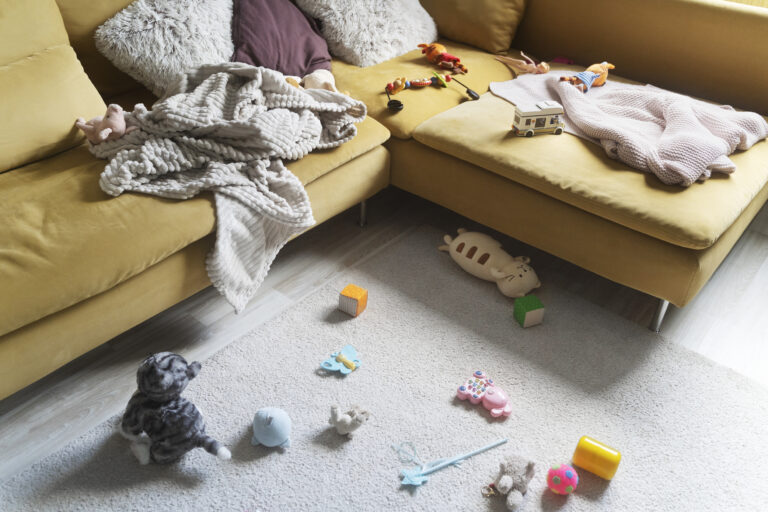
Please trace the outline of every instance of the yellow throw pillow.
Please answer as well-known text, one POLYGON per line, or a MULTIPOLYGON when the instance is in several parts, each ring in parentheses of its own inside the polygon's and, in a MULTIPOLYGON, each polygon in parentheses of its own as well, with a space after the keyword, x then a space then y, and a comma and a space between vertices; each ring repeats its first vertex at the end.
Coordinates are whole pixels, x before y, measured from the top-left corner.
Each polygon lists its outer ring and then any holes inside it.
POLYGON ((426 9, 436 22, 440 35, 451 40, 464 43, 495 53, 506 52, 510 47, 518 25, 523 18, 526 0, 420 0, 422 5, 426 9))
POLYGON ((85 73, 69 43, 60 13, 54 0, 35 0, 35 2, 5 2, 0 5, 0 121, 0 172, 32 162, 81 144, 85 137, 73 126, 77 117, 88 118, 104 114, 106 106, 85 73))

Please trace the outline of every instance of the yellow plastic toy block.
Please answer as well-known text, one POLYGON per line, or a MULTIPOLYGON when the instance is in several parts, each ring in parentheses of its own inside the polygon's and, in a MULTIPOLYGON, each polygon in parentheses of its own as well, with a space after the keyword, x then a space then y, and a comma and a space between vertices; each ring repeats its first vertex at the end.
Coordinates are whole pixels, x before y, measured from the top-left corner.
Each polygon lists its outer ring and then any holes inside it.
POLYGON ((572 463, 607 480, 611 480, 614 476, 618 468, 621 458, 620 452, 603 444, 588 436, 582 436, 579 440, 572 459, 572 463))
POLYGON ((354 317, 355 317, 364 311, 367 305, 368 291, 361 287, 349 283, 341 292, 339 298, 339 305, 338 309, 354 317))

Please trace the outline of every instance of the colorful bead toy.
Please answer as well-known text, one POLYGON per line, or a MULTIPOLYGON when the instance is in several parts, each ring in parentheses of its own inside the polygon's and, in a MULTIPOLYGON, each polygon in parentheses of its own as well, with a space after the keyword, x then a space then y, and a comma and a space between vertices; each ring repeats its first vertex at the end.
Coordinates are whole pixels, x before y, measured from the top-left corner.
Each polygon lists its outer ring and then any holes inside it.
POLYGON ((452 79, 451 75, 440 75, 433 71, 433 77, 412 80, 408 80, 404 77, 396 79, 386 85, 386 91, 394 95, 405 89, 416 87, 426 87, 432 85, 436 86, 447 87, 447 82, 450 82, 452 79))
POLYGON ((478 100, 480 96, 477 92, 469 88, 461 82, 450 75, 443 75, 433 72, 433 77, 418 79, 409 81, 405 77, 397 78, 385 86, 385 92, 388 98, 387 106, 390 111, 395 112, 401 111, 404 107, 401 101, 391 99, 390 94, 396 94, 406 89, 426 87, 431 85, 443 87, 447 87, 447 82, 454 81, 465 88, 466 94, 473 100, 478 100))
POLYGON ((478 370, 474 372, 472 377, 459 387, 457 391, 457 397, 461 400, 469 399, 471 403, 476 404, 482 402, 483 406, 490 411, 491 416, 496 417, 503 416, 507 417, 511 414, 512 410, 507 394, 500 388, 496 387, 492 379, 488 378, 484 372, 478 370))
POLYGON ((554 465, 549 469, 547 477, 547 485, 554 493, 562 495, 567 495, 576 490, 579 480, 578 474, 573 467, 566 464, 561 464, 559 465, 554 465))

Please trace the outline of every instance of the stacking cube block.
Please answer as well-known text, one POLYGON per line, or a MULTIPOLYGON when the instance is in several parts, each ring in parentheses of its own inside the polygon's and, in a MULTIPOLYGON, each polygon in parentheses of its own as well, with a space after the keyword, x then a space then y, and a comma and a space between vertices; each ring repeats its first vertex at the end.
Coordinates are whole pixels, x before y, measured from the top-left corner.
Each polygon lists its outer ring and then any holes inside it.
POLYGON ((364 311, 367 305, 368 291, 353 284, 348 284, 341 292, 339 298, 339 304, 338 309, 354 317, 355 317, 364 311))
POLYGON ((617 471, 621 458, 621 453, 613 448, 609 447, 590 437, 586 436, 582 436, 579 441, 575 450, 572 460, 574 464, 587 470, 606 480, 611 480, 617 471))
POLYGON ((545 310, 543 303, 533 294, 527 296, 516 298, 514 302, 514 317, 522 327, 526 327, 542 324, 545 310))

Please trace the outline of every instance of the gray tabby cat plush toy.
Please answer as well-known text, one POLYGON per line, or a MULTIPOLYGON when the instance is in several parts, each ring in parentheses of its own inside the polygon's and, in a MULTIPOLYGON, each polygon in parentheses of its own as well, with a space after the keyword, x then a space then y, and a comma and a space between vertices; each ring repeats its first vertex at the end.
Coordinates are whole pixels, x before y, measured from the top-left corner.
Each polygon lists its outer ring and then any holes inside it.
POLYGON ((168 352, 161 352, 148 357, 140 366, 137 372, 138 391, 134 393, 128 404, 122 420, 121 433, 132 442, 131 449, 141 464, 147 464, 151 461, 158 463, 168 463, 178 460, 187 452, 195 448, 200 447, 222 459, 231 459, 231 454, 228 449, 206 434, 203 417, 194 404, 180 396, 187 385, 200 371, 201 366, 199 362, 188 363, 182 356, 168 352))

